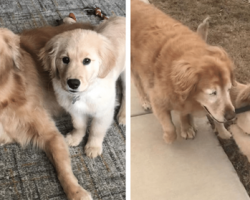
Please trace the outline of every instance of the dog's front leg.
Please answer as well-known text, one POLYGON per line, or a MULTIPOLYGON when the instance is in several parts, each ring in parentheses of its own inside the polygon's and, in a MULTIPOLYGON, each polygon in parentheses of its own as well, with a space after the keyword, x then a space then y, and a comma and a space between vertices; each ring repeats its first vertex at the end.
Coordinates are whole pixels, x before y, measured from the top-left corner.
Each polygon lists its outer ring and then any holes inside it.
POLYGON ((218 136, 223 139, 230 139, 232 136, 230 132, 226 129, 223 123, 219 123, 215 121, 214 122, 215 126, 218 133, 218 136))
POLYGON ((82 140, 86 133, 88 118, 86 115, 82 115, 82 113, 71 113, 72 121, 74 129, 69 133, 68 133, 66 137, 66 141, 69 146, 78 146, 79 144, 82 140))
POLYGON ((94 158, 102 154, 102 145, 104 137, 113 120, 114 107, 114 105, 112 110, 112 108, 108 109, 108 111, 98 115, 94 117, 91 124, 90 133, 87 144, 86 144, 85 148, 85 152, 87 156, 94 158))
POLYGON ((44 150, 56 169, 58 178, 69 200, 92 200, 91 195, 79 185, 77 180, 73 173, 71 166, 70 156, 69 154, 68 147, 63 136, 59 132, 56 127, 52 119, 50 119, 48 115, 44 112, 38 110, 34 116, 37 116, 37 119, 33 119, 31 130, 37 130, 33 134, 37 133, 33 138, 33 143, 37 144, 41 148, 44 150))
POLYGON ((170 110, 166 109, 162 106, 163 104, 158 102, 156 95, 155 97, 157 99, 152 98, 151 100, 152 102, 152 106, 153 112, 157 118, 160 122, 162 126, 164 134, 163 133, 163 138, 166 143, 169 144, 173 143, 176 140, 177 136, 176 132, 175 127, 172 121, 171 114, 170 110))
POLYGON ((92 200, 91 195, 79 185, 77 180, 72 171, 69 152, 68 151, 68 147, 62 135, 56 131, 50 133, 49 136, 46 136, 44 148, 45 151, 48 156, 56 169, 58 177, 59 180, 68 199, 71 200, 92 200))
POLYGON ((180 112, 180 117, 181 133, 181 137, 183 137, 185 139, 192 139, 194 138, 196 134, 196 130, 194 124, 192 115, 188 114, 184 115, 181 113, 180 112))

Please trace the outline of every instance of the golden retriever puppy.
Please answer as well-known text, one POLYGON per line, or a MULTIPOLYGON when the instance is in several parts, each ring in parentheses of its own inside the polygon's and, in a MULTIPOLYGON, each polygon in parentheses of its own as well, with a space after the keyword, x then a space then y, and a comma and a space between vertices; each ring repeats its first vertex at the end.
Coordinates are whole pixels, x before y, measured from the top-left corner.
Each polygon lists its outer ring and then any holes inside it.
MULTIPOLYGON (((71 114, 74 130, 67 135, 66 139, 68 144, 72 146, 78 145, 81 141, 86 132, 87 123, 90 116, 92 119, 90 133, 85 149, 86 154, 91 157, 95 157, 102 154, 102 143, 106 132, 113 120, 115 104, 115 85, 116 81, 120 75, 123 83, 123 89, 125 89, 125 17, 114 17, 106 20, 92 31, 79 29, 63 33, 52 38, 40 52, 40 57, 44 65, 44 69, 50 72, 50 75, 58 102, 64 108, 71 114)), ((125 91, 124 97, 118 117, 120 122, 125 123, 125 91)))
MULTIPOLYGON (((20 46, 20 36, 16 35, 7 29, 1 28, 0 31, 0 48, 1 54, 0 77, 0 143, 4 144, 16 142, 23 146, 27 145, 29 143, 44 150, 56 169, 59 180, 68 198, 72 200, 79 200, 81 199, 88 200, 92 199, 89 193, 80 186, 72 171, 71 167, 70 158, 67 145, 63 136, 61 135, 56 127, 49 109, 51 107, 50 102, 46 99, 51 99, 46 91, 45 84, 43 79, 36 68, 36 64, 28 52, 20 46)), ((61 110, 60 106, 52 102, 55 106, 55 108, 61 110)))
MULTIPOLYGON (((249 124, 250 120, 250 86, 249 84, 247 85, 236 82, 236 86, 232 87, 231 94, 232 101, 236 109, 236 118, 235 123, 229 126, 229 130, 232 134, 235 141, 242 153, 247 156, 249 163, 250 161, 250 128, 249 124)), ((219 132, 228 132, 225 128, 223 124, 216 128, 220 135, 221 133, 219 132)))
POLYGON ((51 38, 58 34, 62 33, 66 31, 77 29, 82 29, 93 30, 94 28, 95 27, 88 23, 76 23, 72 24, 64 24, 56 27, 48 26, 35 29, 27 30, 23 31, 20 36, 20 43, 21 47, 31 55, 36 65, 40 77, 43 81, 41 82, 42 86, 46 89, 47 95, 45 100, 47 101, 46 106, 48 106, 48 109, 50 113, 54 116, 58 116, 62 113, 64 109, 59 105, 56 99, 55 93, 53 89, 52 83, 48 72, 43 70, 42 64, 38 55, 40 51, 51 38))
POLYGON ((234 108, 231 101, 229 92, 232 86, 233 80, 233 76, 232 72, 233 64, 224 50, 218 47, 207 45, 205 41, 196 33, 151 5, 146 4, 138 0, 131 0, 131 67, 132 77, 139 94, 142 106, 146 108, 152 107, 154 113, 162 125, 164 135, 163 137, 166 143, 172 143, 176 138, 176 130, 171 118, 171 110, 179 111, 181 126, 181 136, 184 138, 194 138, 196 131, 193 124, 192 115, 203 115, 208 114, 218 123, 222 123, 235 117, 234 108))

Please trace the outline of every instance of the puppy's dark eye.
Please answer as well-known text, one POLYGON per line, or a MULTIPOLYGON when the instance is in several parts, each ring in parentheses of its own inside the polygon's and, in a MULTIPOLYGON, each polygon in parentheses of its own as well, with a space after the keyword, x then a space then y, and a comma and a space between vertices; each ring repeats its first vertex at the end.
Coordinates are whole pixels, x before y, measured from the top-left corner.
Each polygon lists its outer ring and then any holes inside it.
POLYGON ((83 61, 83 64, 86 65, 90 64, 91 60, 89 58, 85 58, 83 61))
POLYGON ((62 61, 64 62, 62 63, 68 64, 70 61, 69 57, 63 57, 62 61))

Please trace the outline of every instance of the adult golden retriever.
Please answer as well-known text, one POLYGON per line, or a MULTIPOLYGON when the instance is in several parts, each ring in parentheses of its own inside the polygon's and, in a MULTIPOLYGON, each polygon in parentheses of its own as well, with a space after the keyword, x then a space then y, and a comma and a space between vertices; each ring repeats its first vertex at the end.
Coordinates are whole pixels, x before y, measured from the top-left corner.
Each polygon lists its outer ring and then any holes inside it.
MULTIPOLYGON (((91 195, 79 185, 77 180, 72 172, 70 158, 67 145, 64 138, 58 131, 52 118, 53 115, 61 113, 64 110, 57 104, 53 90, 49 87, 48 77, 46 80, 46 73, 41 73, 39 66, 34 53, 29 51, 29 47, 33 45, 27 38, 16 35, 7 29, 0 28, 0 48, 1 54, 0 77, 0 143, 4 144, 16 142, 23 146, 29 143, 44 150, 56 169, 59 180, 68 198, 72 200, 92 200, 91 195)), ((72 26, 64 26, 55 28, 51 27, 45 27, 47 39, 57 34, 65 29, 71 29, 77 25, 72 26)), ((45 39, 37 41, 41 43, 46 42, 46 36, 45 39)), ((84 28, 92 28, 89 24, 84 28)), ((85 25, 80 25, 83 29, 85 25)))
MULTIPOLYGON (((247 156, 249 162, 250 160, 250 138, 249 136, 250 132, 250 128, 249 124, 250 120, 250 85, 248 84, 242 84, 236 81, 230 92, 231 99, 233 104, 236 109, 237 117, 233 124, 232 123, 229 127, 230 134, 228 131, 225 127, 224 124, 221 124, 215 123, 216 128, 219 136, 224 138, 224 139, 228 139, 231 135, 231 132, 235 141, 238 146, 243 154, 247 156), (224 136, 229 136, 227 137, 223 137, 224 136)), ((208 18, 206 18, 198 27, 197 32, 200 37, 205 41, 207 40, 208 30, 208 18)))
POLYGON ((163 137, 166 143, 172 143, 176 138, 176 131, 171 119, 171 110, 179 111, 181 124, 181 136, 185 138, 193 138, 196 131, 193 124, 192 115, 203 115, 207 113, 218 123, 222 123, 235 117, 234 108, 231 101, 229 92, 233 83, 233 74, 232 72, 233 64, 224 50, 218 47, 207 45, 199 35, 177 21, 171 18, 153 6, 144 3, 138 0, 131 0, 131 65, 132 77, 139 94, 142 106, 146 109, 152 107, 154 113, 160 122, 162 126, 164 133, 163 137))

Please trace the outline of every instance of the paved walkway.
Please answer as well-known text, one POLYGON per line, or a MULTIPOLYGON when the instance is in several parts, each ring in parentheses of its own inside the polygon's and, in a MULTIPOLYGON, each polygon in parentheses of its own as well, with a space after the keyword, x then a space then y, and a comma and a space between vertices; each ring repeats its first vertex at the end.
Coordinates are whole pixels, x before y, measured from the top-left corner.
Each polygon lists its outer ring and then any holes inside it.
POLYGON ((138 97, 135 89, 132 84, 131 93, 131 200, 250 200, 234 169, 223 150, 219 144, 218 140, 207 121, 206 118, 196 120, 198 130, 198 134, 194 140, 184 140, 180 138, 171 145, 165 144, 162 138, 162 130, 160 125, 153 114, 143 111, 138 101, 138 97))

